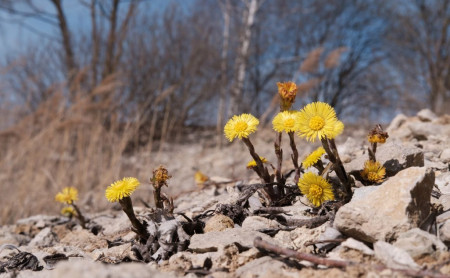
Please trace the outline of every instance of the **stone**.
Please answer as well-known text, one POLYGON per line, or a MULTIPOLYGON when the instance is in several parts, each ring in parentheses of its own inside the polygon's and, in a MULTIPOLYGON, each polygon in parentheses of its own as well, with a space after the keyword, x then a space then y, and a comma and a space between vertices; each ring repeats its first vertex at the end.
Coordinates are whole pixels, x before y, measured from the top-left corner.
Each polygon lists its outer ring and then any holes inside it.
POLYGON ((419 258, 424 255, 432 254, 437 250, 442 251, 446 251, 447 247, 435 236, 418 228, 415 228, 401 234, 393 245, 407 252, 413 259, 419 258))
POLYGON ((203 234, 194 234, 191 238, 190 242, 189 249, 197 253, 214 252, 218 250, 219 246, 225 246, 229 245, 236 244, 241 247, 248 249, 253 248, 253 242, 255 237, 261 237, 262 239, 274 243, 273 239, 269 236, 265 234, 255 231, 247 229, 239 228, 235 228, 231 229, 227 229, 222 231, 216 231, 203 234))
POLYGON ((371 192, 361 199, 351 201, 340 208, 335 217, 334 225, 341 233, 359 240, 373 243, 379 240, 388 241, 394 240, 400 233, 416 227, 429 215, 431 193, 434 183, 434 172, 424 168, 412 167, 402 171, 382 184, 375 190, 371 192))
POLYGON ((447 211, 437 216, 436 219, 437 224, 445 223, 448 220, 450 220, 450 211, 447 211))
POLYGON ((366 255, 374 255, 374 251, 362 242, 354 239, 352 238, 348 238, 346 241, 342 242, 340 246, 343 247, 350 249, 356 250, 366 255))
POLYGON ((435 183, 436 185, 439 189, 442 194, 450 194, 450 172, 446 172, 438 175, 436 175, 435 183))
POLYGON ((374 245, 375 258, 376 257, 387 266, 394 269, 410 269, 419 270, 420 266, 416 264, 409 254, 405 251, 386 242, 382 241, 377 241, 374 245))
POLYGON ((410 123, 408 126, 411 131, 412 135, 412 137, 418 140, 419 141, 427 140, 431 138, 431 136, 438 137, 448 136, 449 133, 450 135, 450 125, 443 125, 427 122, 416 122, 414 123, 410 123))
POLYGON ((446 148, 448 149, 443 150, 441 154, 440 153, 440 158, 443 163, 449 163, 450 161, 450 148, 446 148))
POLYGON ((439 228, 439 232, 440 238, 449 248, 450 246, 450 220, 446 220, 443 225, 439 228))
MULTIPOLYGON (((413 146, 407 146, 401 143, 387 139, 390 140, 383 144, 379 145, 377 149, 376 156, 377 160, 386 168, 386 176, 392 176, 405 168, 414 167, 424 167, 424 155, 421 149, 413 146)), ((358 174, 364 167, 364 163, 368 160, 368 156, 361 156, 356 159, 344 165, 345 169, 349 172, 358 174)))
POLYGON ((30 241, 29 246, 32 247, 45 247, 52 246, 56 240, 56 236, 52 231, 50 227, 47 227, 42 230, 30 241))
POLYGON ((216 214, 207 221, 205 225, 204 230, 205 233, 217 231, 222 231, 229 228, 234 228, 234 223, 232 219, 227 216, 220 214, 216 214))
POLYGON ((314 251, 314 246, 310 245, 305 247, 306 243, 310 242, 317 241, 322 234, 324 233, 328 226, 328 224, 324 224, 320 226, 313 229, 311 229, 304 227, 299 227, 292 231, 279 231, 274 237, 278 244, 288 248, 290 248, 300 252, 305 252, 310 253, 314 251))
POLYGON ((61 240, 61 244, 69 245, 70 246, 79 248, 86 252, 91 252, 96 249, 106 248, 107 244, 106 240, 102 239, 83 229, 78 229, 80 230, 75 230, 69 233, 61 240))
MULTIPOLYGON (((319 236, 318 241, 331 240, 333 240, 343 238, 343 236, 339 231, 332 227, 328 226, 323 233, 319 236)), ((319 243, 315 245, 320 249, 323 249, 330 250, 336 246, 338 244, 336 243, 319 243)))
POLYGON ((428 109, 422 109, 417 113, 418 119, 424 122, 430 122, 436 119, 437 119, 437 115, 430 110, 428 109))
POLYGON ((298 272, 294 269, 289 267, 283 262, 274 259, 268 256, 265 256, 252 261, 241 267, 236 270, 236 277, 244 278, 263 277, 298 277, 298 272))
POLYGON ((390 133, 394 131, 394 130, 398 130, 406 121, 407 123, 408 118, 403 114, 398 114, 398 115, 394 117, 394 118, 391 122, 387 129, 386 129, 388 133, 390 133))
POLYGON ((374 191, 379 187, 377 186, 362 186, 364 187, 356 188, 355 188, 353 193, 352 200, 352 201, 356 201, 362 199, 363 199, 369 194, 374 191))
POLYGON ((261 230, 268 229, 281 228, 284 226, 274 220, 259 216, 250 216, 246 218, 242 224, 242 228, 245 228, 253 230, 261 230))
POLYGON ((50 271, 46 271, 40 272, 45 275, 40 277, 58 278, 60 277, 71 278, 86 277, 107 278, 131 278, 146 277, 161 278, 165 277, 169 278, 177 276, 170 273, 162 273, 157 271, 142 263, 130 263, 115 265, 99 263, 83 260, 70 260, 67 262, 58 263, 54 269, 50 271))

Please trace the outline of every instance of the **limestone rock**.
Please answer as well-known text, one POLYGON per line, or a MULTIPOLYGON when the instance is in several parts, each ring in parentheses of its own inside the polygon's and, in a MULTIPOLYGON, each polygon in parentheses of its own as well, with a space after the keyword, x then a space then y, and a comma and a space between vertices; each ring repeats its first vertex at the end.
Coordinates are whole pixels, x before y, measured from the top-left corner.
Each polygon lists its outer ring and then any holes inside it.
POLYGON ((236 277, 246 278, 261 277, 298 277, 298 272, 295 271, 295 269, 289 267, 284 263, 278 260, 276 260, 268 256, 266 256, 255 260, 241 267, 236 270, 236 277))
POLYGON ((417 114, 418 118, 422 121, 425 122, 429 122, 435 120, 437 118, 436 114, 431 111, 432 110, 426 109, 421 109, 417 114))
MULTIPOLYGON (((413 146, 407 146, 401 143, 393 141, 388 139, 386 143, 378 146, 376 154, 377 161, 378 161, 386 168, 386 172, 387 176, 393 176, 398 172, 406 168, 417 166, 418 167, 424 167, 424 155, 421 149, 413 146)), ((358 172, 362 170, 364 166, 365 161, 368 160, 368 156, 361 156, 356 159, 344 165, 345 169, 350 173, 354 172, 358 172)))
POLYGON ((424 168, 412 167, 399 172, 396 176, 386 181, 375 190, 360 199, 352 201, 340 208, 336 215, 334 226, 341 232, 356 239, 372 243, 381 240, 391 241, 397 237, 399 232, 403 232, 415 227, 428 216, 430 209, 430 201, 431 193, 434 183, 434 172, 428 170, 424 168))
POLYGON ((440 227, 439 231, 440 235, 440 239, 448 246, 450 247, 450 220, 448 220, 440 227))
POLYGON ((61 238, 61 243, 67 245, 79 248, 86 252, 91 252, 96 249, 107 248, 107 241, 100 238, 83 229, 78 229, 80 230, 75 230, 69 233, 62 239, 61 238))
POLYGON ((274 220, 271 220, 267 218, 259 216, 250 216, 246 218, 242 224, 242 228, 245 228, 255 230, 259 230, 275 228, 280 228, 284 226, 274 220))
POLYGON ((405 251, 386 242, 382 241, 377 241, 374 245, 375 256, 387 266, 394 269, 412 269, 419 270, 420 266, 416 264, 409 254, 405 251))
POLYGON ((304 227, 299 227, 292 231, 281 231, 277 233, 274 237, 278 244, 295 250, 301 252, 311 252, 315 249, 312 245, 308 246, 305 246, 306 242, 317 241, 327 228, 328 224, 324 224, 316 228, 311 229, 304 227))
MULTIPOLYGON (((341 238, 343 238, 343 235, 337 230, 332 227, 329 227, 328 225, 323 233, 319 236, 318 241, 333 240, 341 238)), ((315 245, 320 249, 326 250, 330 250, 336 246, 337 246, 337 243, 321 243, 315 245)))
POLYGON ((440 157, 441 161, 445 163, 449 163, 450 161, 450 148, 446 148, 448 149, 443 150, 441 154, 440 153, 440 157))
POLYGON ((269 236, 265 234, 255 231, 247 229, 239 228, 234 228, 232 229, 228 229, 221 231, 216 231, 203 234, 194 234, 191 238, 189 248, 195 252, 200 253, 218 251, 219 245, 224 246, 236 244, 245 248, 249 249, 253 247, 254 238, 259 236, 263 239, 273 243, 273 239, 269 236))
POLYGON ((232 219, 227 216, 220 214, 216 214, 207 221, 205 225, 204 230, 205 233, 217 231, 222 231, 229 228, 234 228, 234 223, 232 219))
POLYGON ((85 277, 108 278, 129 278, 148 277, 161 278, 165 277, 169 278, 175 276, 169 273, 161 273, 141 263, 130 263, 115 265, 109 265, 100 263, 96 263, 85 260, 69 260, 71 261, 58 263, 55 269, 51 271, 42 273, 44 277, 56 278, 59 277, 72 278, 85 277))
POLYGON ((363 243, 359 241, 352 238, 348 238, 347 240, 343 242, 340 246, 343 247, 350 249, 357 250, 366 255, 374 255, 374 251, 366 245, 363 243))
POLYGON ((47 227, 42 230, 30 241, 29 246, 32 247, 47 247, 53 245, 56 240, 56 236, 55 235, 52 231, 50 227, 47 227))
POLYGON ((406 251, 411 257, 415 259, 425 255, 431 254, 435 252, 435 250, 446 251, 447 249, 444 243, 443 243, 435 236, 418 228, 414 228, 404 233, 400 234, 397 240, 393 245, 406 251))

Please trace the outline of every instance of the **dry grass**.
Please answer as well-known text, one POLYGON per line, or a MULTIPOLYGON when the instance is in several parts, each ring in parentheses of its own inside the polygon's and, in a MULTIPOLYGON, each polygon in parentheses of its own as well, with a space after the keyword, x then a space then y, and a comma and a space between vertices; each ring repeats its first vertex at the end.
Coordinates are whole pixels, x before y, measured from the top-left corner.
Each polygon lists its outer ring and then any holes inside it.
MULTIPOLYGON (((2 206, 0 218, 0 223, 9 223, 18 218, 38 213, 56 212, 60 207, 53 203, 53 197, 57 191, 66 186, 74 186, 80 190, 81 204, 96 210, 107 205, 103 197, 103 189, 120 175, 124 169, 121 161, 127 146, 131 139, 137 135, 139 124, 138 116, 127 122, 119 119, 117 111, 119 105, 115 103, 114 95, 120 84, 110 79, 88 93, 84 92, 78 92, 79 97, 69 107, 62 91, 53 93, 51 98, 41 103, 37 110, 33 113, 21 119, 16 124, 0 133, 0 179, 1 187, 0 202, 2 206)), ((136 171, 127 168, 127 175, 133 175, 136 171)))

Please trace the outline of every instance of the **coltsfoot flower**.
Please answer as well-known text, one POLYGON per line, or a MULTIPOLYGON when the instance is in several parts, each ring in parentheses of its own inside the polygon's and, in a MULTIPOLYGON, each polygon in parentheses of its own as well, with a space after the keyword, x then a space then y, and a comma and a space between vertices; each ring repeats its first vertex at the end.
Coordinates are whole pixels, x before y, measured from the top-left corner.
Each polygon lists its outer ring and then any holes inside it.
POLYGON ((383 131, 382 127, 378 124, 369 132, 368 137, 368 141, 371 143, 385 143, 387 138, 389 137, 388 133, 383 131))
POLYGON ((338 120, 338 122, 337 120, 334 126, 334 131, 333 138, 330 134, 329 138, 332 139, 338 136, 342 133, 344 129, 344 125, 342 121, 338 120))
POLYGON ((153 171, 153 175, 151 179, 152 182, 157 184, 166 185, 167 187, 167 180, 168 180, 172 177, 168 174, 168 170, 163 166, 161 164, 158 168, 153 171))
POLYGON ((292 132, 296 131, 295 128, 299 111, 284 111, 279 113, 274 117, 274 118, 272 122, 273 126, 273 129, 278 132, 292 132))
POLYGON ((376 183, 382 181, 385 176, 386 173, 386 169, 377 161, 368 160, 365 163, 364 169, 361 171, 361 175, 365 180, 376 183))
POLYGON ((259 120, 250 114, 242 114, 240 115, 236 115, 231 118, 227 123, 224 128, 224 132, 227 139, 231 142, 236 138, 242 139, 243 138, 247 138, 250 134, 255 132, 259 123, 259 120))
POLYGON ((318 175, 312 172, 306 172, 299 180, 298 185, 301 191, 308 199, 313 205, 317 207, 321 205, 325 201, 330 200, 334 200, 334 196, 332 188, 330 184, 325 179, 318 175))
POLYGON ((78 190, 73 187, 67 187, 63 189, 62 192, 57 193, 55 197, 55 200, 62 203, 69 204, 69 205, 78 200, 78 190))
POLYGON ((289 109, 294 102, 298 89, 297 85, 293 82, 286 82, 280 83, 282 82, 277 82, 278 92, 281 98, 281 105, 283 109, 284 110, 285 110, 289 109))
MULTIPOLYGON (((257 164, 255 160, 253 160, 247 163, 247 168, 250 169, 257 166, 257 164)), ((260 158, 263 163, 267 163, 268 162, 266 158, 260 156, 260 158)))
POLYGON ((325 154, 325 150, 323 147, 319 147, 306 157, 304 161, 302 163, 303 167, 306 169, 312 166, 319 161, 322 155, 325 154))
POLYGON ((194 177, 196 184, 202 184, 209 180, 209 177, 204 174, 201 171, 197 171, 194 176, 194 177))
POLYGON ((336 122, 338 121, 336 114, 334 110, 329 104, 321 102, 314 102, 305 106, 298 114, 298 120, 296 126, 299 136, 304 137, 309 141, 314 142, 316 138, 321 139, 325 137, 332 138, 336 137, 340 129, 335 129, 336 122))
POLYGON ((137 178, 131 177, 127 177, 113 183, 106 189, 105 194, 106 197, 109 202, 116 202, 124 198, 125 197, 129 197, 136 189, 140 184, 140 183, 137 178))
POLYGON ((61 209, 61 214, 67 217, 71 217, 77 214, 76 213, 76 212, 74 208, 69 206, 65 207, 61 209))

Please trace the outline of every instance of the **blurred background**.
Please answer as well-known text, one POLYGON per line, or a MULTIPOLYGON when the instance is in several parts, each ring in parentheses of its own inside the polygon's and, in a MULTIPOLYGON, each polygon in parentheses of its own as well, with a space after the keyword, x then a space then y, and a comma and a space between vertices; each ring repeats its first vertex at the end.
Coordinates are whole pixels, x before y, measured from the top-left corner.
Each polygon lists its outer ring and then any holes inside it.
POLYGON ((151 200, 151 187, 148 183, 152 168, 165 163, 174 177, 168 190, 174 195, 196 187, 192 176, 198 168, 209 174, 238 178, 243 175, 248 156, 242 156, 242 146, 225 142, 223 126, 233 114, 247 112, 259 117, 262 127, 268 123, 266 132, 260 134, 261 146, 270 146, 273 139, 269 124, 278 110, 276 81, 294 81, 300 86, 295 106, 298 110, 306 103, 318 100, 330 103, 347 126, 364 126, 365 130, 375 122, 387 123, 398 113, 413 114, 425 106, 440 114, 445 113, 450 101, 450 0, 301 0, 61 0, 0 0, 0 225, 31 214, 57 212, 60 208, 52 201, 57 191, 66 186, 74 186, 80 190, 80 203, 87 210, 93 211, 109 207, 103 195, 105 187, 121 176, 136 176, 143 182, 142 195, 145 200, 151 200), (226 148, 235 148, 235 157, 226 148))

